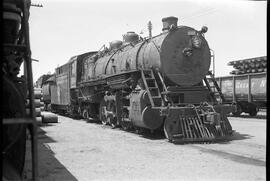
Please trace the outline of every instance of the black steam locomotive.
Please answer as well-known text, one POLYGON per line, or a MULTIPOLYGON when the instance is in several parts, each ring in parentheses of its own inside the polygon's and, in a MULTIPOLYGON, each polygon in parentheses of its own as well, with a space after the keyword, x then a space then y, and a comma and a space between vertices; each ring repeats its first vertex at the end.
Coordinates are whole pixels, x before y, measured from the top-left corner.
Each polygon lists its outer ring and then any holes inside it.
MULTIPOLYGON (((213 74, 209 71, 211 60, 211 53, 204 35, 207 31, 207 26, 198 31, 188 26, 178 26, 176 17, 162 18, 163 26, 162 33, 156 36, 144 38, 133 32, 129 32, 123 35, 123 41, 118 40, 111 42, 109 48, 105 47, 97 52, 91 52, 73 57, 63 66, 56 68, 54 84, 50 83, 50 91, 51 101, 49 106, 53 111, 66 112, 72 115, 79 115, 87 119, 99 120, 104 124, 108 124, 114 127, 119 126, 126 130, 133 128, 137 130, 164 130, 166 138, 170 141, 190 142, 195 141, 214 141, 231 135, 233 131, 226 115, 234 109, 233 105, 218 102, 206 77, 213 74)), ((218 92, 222 99, 222 93, 218 92)))

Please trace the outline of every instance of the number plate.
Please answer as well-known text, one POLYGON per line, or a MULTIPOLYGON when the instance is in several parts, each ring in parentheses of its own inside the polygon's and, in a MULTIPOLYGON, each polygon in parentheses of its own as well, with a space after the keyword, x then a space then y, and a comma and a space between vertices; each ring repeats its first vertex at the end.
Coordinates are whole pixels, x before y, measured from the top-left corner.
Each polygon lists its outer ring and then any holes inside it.
POLYGON ((188 34, 189 35, 196 35, 196 31, 192 30, 193 31, 188 31, 187 35, 188 34))

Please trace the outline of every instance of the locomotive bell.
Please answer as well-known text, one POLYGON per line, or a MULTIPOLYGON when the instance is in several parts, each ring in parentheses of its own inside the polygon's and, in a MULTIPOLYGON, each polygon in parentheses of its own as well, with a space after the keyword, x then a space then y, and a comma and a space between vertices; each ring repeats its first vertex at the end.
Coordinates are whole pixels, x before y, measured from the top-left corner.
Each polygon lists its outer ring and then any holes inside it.
POLYGON ((163 25, 162 31, 169 30, 171 26, 172 27, 177 27, 178 18, 177 17, 169 16, 171 17, 166 17, 162 19, 163 25))

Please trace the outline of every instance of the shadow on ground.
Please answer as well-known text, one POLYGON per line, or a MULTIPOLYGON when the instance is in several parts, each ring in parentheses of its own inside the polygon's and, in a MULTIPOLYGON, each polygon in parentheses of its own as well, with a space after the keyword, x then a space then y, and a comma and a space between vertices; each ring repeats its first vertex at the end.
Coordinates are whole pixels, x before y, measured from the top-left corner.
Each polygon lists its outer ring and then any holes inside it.
POLYGON ((165 139, 165 135, 164 135, 163 131, 159 130, 155 130, 152 134, 150 131, 151 130, 142 129, 138 131, 137 131, 134 129, 129 130, 127 131, 123 130, 120 126, 115 128, 113 128, 109 125, 104 125, 101 123, 95 120, 87 120, 81 119, 81 120, 86 122, 88 123, 92 123, 102 126, 102 128, 107 129, 113 129, 119 131, 127 132, 129 133, 136 134, 141 137, 152 140, 158 140, 165 139))
POLYGON ((243 118, 254 119, 266 119, 267 117, 267 115, 260 115, 254 116, 250 116, 246 114, 247 115, 243 115, 237 116, 229 115, 229 117, 243 118))
MULTIPOLYGON (((166 140, 163 130, 159 130, 152 133, 148 130, 141 130, 138 132, 137 132, 134 130, 125 131, 119 127, 115 128, 110 127, 112 126, 107 125, 103 125, 99 122, 95 121, 91 121, 82 119, 79 121, 84 121, 88 123, 93 123, 101 126, 102 128, 107 129, 114 129, 118 131, 122 131, 127 132, 134 134, 136 134, 141 137, 144 138, 151 140, 166 140)), ((214 143, 227 144, 231 142, 229 141, 238 140, 249 139, 253 136, 251 136, 247 134, 242 134, 238 132, 234 132, 232 136, 229 136, 225 138, 209 141, 202 141, 192 142, 193 143, 204 143, 202 142, 210 143, 214 143)), ((178 142, 174 142, 174 144, 186 144, 191 143, 191 141, 188 142, 184 142, 180 141, 178 142)))
POLYGON ((248 134, 242 134, 238 132, 234 132, 230 140, 240 140, 249 139, 253 137, 255 137, 248 134))
MULTIPOLYGON (((38 163, 38 180, 41 181, 78 181, 67 169, 64 165, 59 162, 57 158, 54 156, 54 152, 52 151, 47 143, 50 143, 57 142, 45 134, 46 132, 40 128, 38 128, 38 163)), ((31 144, 29 140, 27 140, 26 150, 25 173, 25 177, 24 181, 30 181, 32 177, 32 173, 31 154, 31 144)))
MULTIPOLYGON (((152 133, 148 130, 141 130, 138 132, 134 130, 124 131, 121 127, 113 128, 109 125, 104 125, 96 120, 89 120, 83 119, 79 119, 75 121, 81 121, 94 124, 99 125, 104 129, 113 129, 117 131, 121 131, 128 132, 133 134, 137 134, 140 137, 145 138, 151 140, 166 140, 163 130, 159 130, 152 133)), ((229 136, 225 138, 209 141, 202 141, 192 142, 193 143, 201 143, 205 142, 206 143, 213 143, 228 144, 231 142, 229 141, 238 140, 251 139, 249 138, 253 137, 247 134, 242 134, 238 132, 234 132, 232 136, 229 136)), ((181 142, 174 142, 174 144, 183 144, 192 143, 190 142, 192 141, 187 142, 183 142, 179 141, 181 142)), ((242 115, 252 118, 255 118, 246 115, 242 115)), ((258 115, 257 117, 261 116, 265 116, 263 115, 258 115)))
MULTIPOLYGON (((238 132, 232 132, 234 133, 230 136, 226 136, 221 138, 218 138, 214 140, 198 141, 192 141, 193 144, 199 143, 200 144, 209 144, 213 143, 224 144, 230 144, 232 140, 233 141, 238 140, 243 140, 252 138, 253 136, 246 134, 242 134, 238 132)), ((186 142, 180 141, 174 141, 173 143, 177 145, 181 145, 186 144, 192 143, 187 141, 186 142)))

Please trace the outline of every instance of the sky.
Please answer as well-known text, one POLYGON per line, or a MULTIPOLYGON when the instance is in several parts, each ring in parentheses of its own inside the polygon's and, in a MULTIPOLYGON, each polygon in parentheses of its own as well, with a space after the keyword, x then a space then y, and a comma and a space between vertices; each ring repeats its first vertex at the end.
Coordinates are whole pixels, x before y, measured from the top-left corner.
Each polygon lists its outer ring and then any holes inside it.
POLYGON ((32 54, 32 58, 40 61, 38 62, 33 62, 33 78, 35 82, 41 75, 49 73, 54 73, 56 67, 65 64, 73 56, 85 53, 91 51, 97 51, 103 46, 114 40, 122 40, 122 35, 129 31, 134 31, 144 37, 148 36, 147 24, 150 20, 153 26, 152 35, 158 35, 162 30, 162 18, 170 16, 174 16, 178 18, 178 25, 183 25, 192 27, 199 31, 202 26, 208 26, 208 32, 204 35, 210 47, 215 53, 215 76, 228 76, 234 67, 226 65, 230 61, 261 56, 266 56, 266 46, 267 42, 266 33, 266 17, 267 1, 262 1, 228 0, 224 1, 218 0, 131 0, 127 1, 121 0, 32 0, 32 3, 43 4, 43 8, 31 7, 30 12, 30 39, 32 54))

